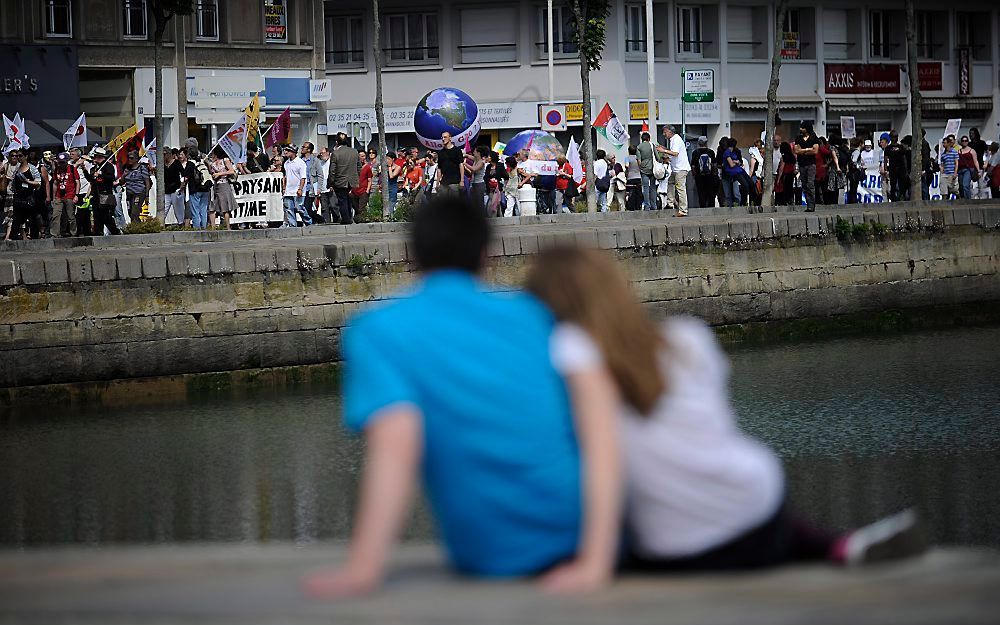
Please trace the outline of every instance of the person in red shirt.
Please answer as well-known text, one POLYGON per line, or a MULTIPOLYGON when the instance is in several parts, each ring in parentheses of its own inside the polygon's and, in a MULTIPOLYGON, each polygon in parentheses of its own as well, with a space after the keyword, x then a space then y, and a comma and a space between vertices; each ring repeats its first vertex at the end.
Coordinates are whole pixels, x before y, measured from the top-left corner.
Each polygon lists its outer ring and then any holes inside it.
POLYGON ((358 185, 351 190, 351 199, 353 206, 354 214, 359 215, 365 212, 372 187, 374 174, 371 162, 368 162, 365 152, 359 151, 359 163, 361 167, 358 180, 358 185))
POLYGON ((77 169, 70 164, 69 155, 64 152, 59 154, 55 162, 55 169, 52 179, 52 214, 50 229, 55 237, 77 236, 76 209, 75 211, 76 196, 79 186, 79 174, 77 169))
POLYGON ((564 155, 557 158, 558 169, 555 183, 556 187, 556 198, 555 205, 561 209, 565 208, 567 212, 572 212, 572 206, 568 204, 572 201, 573 193, 569 191, 571 186, 575 189, 575 185, 573 181, 573 169, 564 155), (568 203, 564 208, 564 202, 568 203))

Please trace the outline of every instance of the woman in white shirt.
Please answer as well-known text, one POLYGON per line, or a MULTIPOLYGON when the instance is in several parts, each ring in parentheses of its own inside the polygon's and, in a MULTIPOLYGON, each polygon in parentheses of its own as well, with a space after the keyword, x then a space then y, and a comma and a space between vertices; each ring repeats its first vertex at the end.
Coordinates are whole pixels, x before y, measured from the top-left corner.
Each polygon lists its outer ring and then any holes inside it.
MULTIPOLYGON (((637 301, 612 258, 600 251, 557 247, 540 253, 526 287, 548 305, 559 322, 553 334, 550 353, 554 365, 565 377, 577 419, 577 430, 583 458, 586 508, 583 528, 593 527, 603 513, 594 501, 623 501, 628 551, 626 562, 636 568, 660 570, 739 569, 774 565, 797 559, 829 559, 846 563, 907 554, 919 545, 906 539, 913 538, 914 513, 909 511, 841 537, 807 527, 786 514, 784 469, 773 451, 740 431, 728 395, 729 364, 708 325, 691 317, 674 317, 657 327, 637 301), (589 484, 590 476, 616 475, 623 468, 624 497, 589 484), (617 421, 618 441, 614 432, 604 421, 617 421), (601 406, 612 406, 608 413, 595 415, 601 406)), ((582 555, 563 572, 567 578, 599 577, 598 566, 582 555)))

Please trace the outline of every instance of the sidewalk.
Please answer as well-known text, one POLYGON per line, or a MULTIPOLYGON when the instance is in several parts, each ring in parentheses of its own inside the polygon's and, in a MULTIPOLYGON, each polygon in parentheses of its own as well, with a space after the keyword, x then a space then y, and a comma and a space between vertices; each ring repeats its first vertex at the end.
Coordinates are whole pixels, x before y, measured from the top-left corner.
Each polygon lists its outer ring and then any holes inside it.
POLYGON ((486 582, 458 579, 443 569, 436 548, 410 544, 399 550, 387 588, 369 599, 333 602, 308 600, 299 593, 298 578, 309 570, 343 560, 344 550, 334 544, 243 546, 218 544, 144 547, 74 548, 0 552, 0 623, 89 624, 137 623, 278 624, 411 623, 419 625, 662 625, 685 624, 728 625, 826 625, 996 623, 1000 608, 1000 554, 994 551, 952 548, 935 550, 920 558, 850 571, 825 565, 798 566, 747 574, 624 578, 607 591, 580 598, 555 598, 542 595, 533 585, 522 582, 486 582))

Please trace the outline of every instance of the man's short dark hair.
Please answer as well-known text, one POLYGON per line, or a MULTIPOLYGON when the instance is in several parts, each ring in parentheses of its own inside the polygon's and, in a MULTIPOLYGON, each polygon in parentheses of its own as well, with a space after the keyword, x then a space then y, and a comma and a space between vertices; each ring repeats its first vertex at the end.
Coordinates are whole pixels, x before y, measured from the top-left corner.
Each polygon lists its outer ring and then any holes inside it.
POLYGON ((451 195, 436 198, 416 212, 411 238, 417 263, 421 270, 428 271, 439 269, 460 269, 475 273, 480 270, 490 235, 490 227, 484 211, 477 209, 470 201, 451 195))
POLYGON ((650 139, 650 135, 648 132, 645 132, 641 133, 641 140, 644 141, 649 141, 650 139))
POLYGON ((336 136, 336 143, 339 145, 348 145, 348 138, 346 133, 340 132, 336 136))

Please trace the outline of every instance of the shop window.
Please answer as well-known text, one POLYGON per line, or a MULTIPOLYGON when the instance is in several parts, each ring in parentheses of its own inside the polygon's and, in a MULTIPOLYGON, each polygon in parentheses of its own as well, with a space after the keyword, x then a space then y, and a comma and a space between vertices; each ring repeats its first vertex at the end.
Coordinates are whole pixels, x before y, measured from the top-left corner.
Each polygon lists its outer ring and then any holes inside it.
POLYGON ((432 12, 424 13, 392 14, 385 17, 387 47, 382 48, 387 62, 391 65, 420 64, 437 63, 439 56, 437 14, 432 12))
POLYGON ((219 41, 219 11, 218 0, 198 0, 196 7, 196 39, 200 41, 219 41))
POLYGON ((930 11, 917 11, 915 15, 915 24, 917 39, 917 53, 919 58, 941 60, 948 60, 947 29, 939 26, 948 22, 948 12, 930 11))
MULTIPOLYGON (((576 57, 578 53, 577 45, 572 41, 576 31, 575 21, 571 10, 565 6, 554 6, 553 11, 553 58, 561 58, 576 57)), ((537 58, 541 60, 548 60, 548 14, 547 7, 539 7, 537 24, 538 40, 536 47, 538 51, 537 58)))
POLYGON ((72 37, 72 9, 71 0, 47 0, 45 4, 45 36, 52 38, 68 38, 72 37))
POLYGON ((122 32, 125 39, 137 39, 144 40, 148 38, 146 0, 123 0, 123 28, 122 32))
POLYGON ((517 61, 518 16, 516 11, 506 7, 482 7, 478 8, 462 8, 459 12, 460 27, 459 62, 463 64, 478 63, 508 63, 517 61))
POLYGON ((764 6, 756 7, 731 5, 727 8, 728 50, 728 56, 732 59, 767 59, 769 46, 768 19, 768 8, 764 6))
POLYGON ((991 61, 991 32, 990 25, 991 17, 989 12, 958 12, 956 16, 957 36, 957 46, 961 48, 968 47, 971 51, 972 59, 979 61, 991 61))
POLYGON ((341 67, 363 67, 365 58, 364 25, 362 16, 356 15, 354 16, 329 16, 325 17, 326 43, 325 54, 326 64, 341 67))

